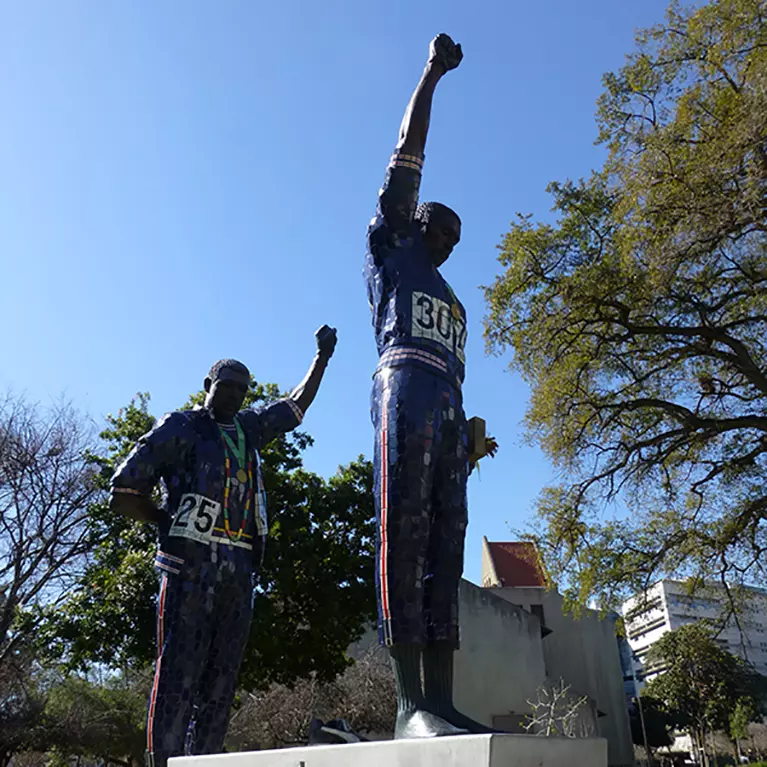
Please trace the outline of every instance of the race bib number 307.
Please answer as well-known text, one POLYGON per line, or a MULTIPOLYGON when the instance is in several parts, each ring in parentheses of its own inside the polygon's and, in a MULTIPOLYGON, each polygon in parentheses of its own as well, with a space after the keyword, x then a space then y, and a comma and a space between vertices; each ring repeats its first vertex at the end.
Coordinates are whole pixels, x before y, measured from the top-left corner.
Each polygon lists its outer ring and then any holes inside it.
POLYGON ((439 299, 422 292, 412 292, 412 321, 411 336, 425 338, 439 343, 457 356, 461 362, 465 364, 465 346, 467 334, 466 322, 463 318, 457 319, 453 316, 450 305, 439 299))
POLYGON ((169 535, 177 537, 185 537, 207 545, 211 542, 213 529, 221 508, 219 504, 201 495, 188 493, 182 496, 177 511, 170 528, 169 535))

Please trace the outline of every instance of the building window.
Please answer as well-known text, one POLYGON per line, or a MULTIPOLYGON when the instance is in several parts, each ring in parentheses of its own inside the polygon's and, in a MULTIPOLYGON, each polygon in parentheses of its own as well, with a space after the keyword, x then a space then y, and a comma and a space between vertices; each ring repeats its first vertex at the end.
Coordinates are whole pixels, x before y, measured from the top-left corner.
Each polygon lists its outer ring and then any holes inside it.
POLYGON ((633 641, 656 629, 667 625, 665 616, 661 616, 646 624, 636 627, 631 627, 629 630, 629 639, 633 641))
POLYGON ((655 597, 645 602, 640 602, 638 606, 628 611, 625 617, 626 621, 631 622, 640 616, 655 609, 661 608, 662 605, 660 597, 655 597))

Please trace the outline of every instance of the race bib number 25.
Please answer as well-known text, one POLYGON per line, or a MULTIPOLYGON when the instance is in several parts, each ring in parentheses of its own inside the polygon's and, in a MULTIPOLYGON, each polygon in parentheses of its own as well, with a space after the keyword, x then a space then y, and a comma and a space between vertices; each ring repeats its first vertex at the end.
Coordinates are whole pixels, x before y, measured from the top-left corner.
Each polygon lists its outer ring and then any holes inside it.
POLYGON ((465 346, 467 334, 466 322, 464 318, 457 319, 453 316, 450 305, 446 302, 422 292, 414 291, 412 295, 412 321, 411 336, 416 337, 426 338, 439 343, 457 356, 461 362, 465 364, 465 346))
POLYGON ((201 495, 188 493, 181 497, 179 506, 170 528, 169 536, 184 537, 209 545, 212 538, 212 532, 220 511, 221 505, 201 495))

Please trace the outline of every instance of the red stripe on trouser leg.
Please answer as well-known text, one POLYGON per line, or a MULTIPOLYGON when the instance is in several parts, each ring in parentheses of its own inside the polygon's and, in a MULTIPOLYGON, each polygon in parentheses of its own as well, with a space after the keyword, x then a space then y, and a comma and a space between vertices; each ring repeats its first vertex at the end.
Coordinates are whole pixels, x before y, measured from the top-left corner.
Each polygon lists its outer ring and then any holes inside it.
POLYGON ((382 616, 384 637, 387 644, 391 644, 391 616, 389 603, 388 582, 388 533, 387 529, 388 517, 388 406, 388 384, 384 382, 382 401, 381 453, 381 545, 379 569, 380 573, 380 581, 382 616))
POLYGON ((162 657, 162 650, 164 642, 164 615, 168 576, 163 574, 160 590, 158 605, 157 628, 157 654, 156 665, 149 705, 147 729, 147 749, 150 755, 154 753, 153 740, 153 724, 157 694, 159 682, 162 657))

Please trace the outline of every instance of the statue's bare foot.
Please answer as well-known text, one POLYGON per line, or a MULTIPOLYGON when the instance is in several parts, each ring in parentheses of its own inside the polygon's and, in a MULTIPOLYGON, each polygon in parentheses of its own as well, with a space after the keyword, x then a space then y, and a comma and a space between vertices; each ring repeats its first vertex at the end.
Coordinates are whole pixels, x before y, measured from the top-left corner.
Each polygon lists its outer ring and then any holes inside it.
POLYGON ((444 719, 428 711, 420 709, 398 712, 395 729, 394 739, 427 738, 465 734, 469 731, 455 726, 444 719))

